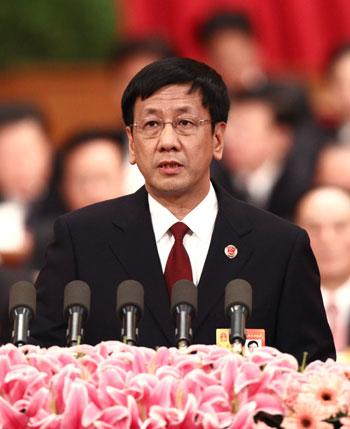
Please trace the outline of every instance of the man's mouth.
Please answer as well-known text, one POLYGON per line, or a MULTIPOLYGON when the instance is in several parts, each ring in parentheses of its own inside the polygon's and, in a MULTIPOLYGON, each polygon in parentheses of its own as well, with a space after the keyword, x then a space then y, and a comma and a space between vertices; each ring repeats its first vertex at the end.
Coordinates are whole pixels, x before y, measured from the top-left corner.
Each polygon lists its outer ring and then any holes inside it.
POLYGON ((163 172, 167 174, 175 174, 179 172, 183 167, 184 166, 180 163, 174 160, 168 160, 170 161, 165 160, 167 161, 163 161, 158 164, 158 168, 163 172))

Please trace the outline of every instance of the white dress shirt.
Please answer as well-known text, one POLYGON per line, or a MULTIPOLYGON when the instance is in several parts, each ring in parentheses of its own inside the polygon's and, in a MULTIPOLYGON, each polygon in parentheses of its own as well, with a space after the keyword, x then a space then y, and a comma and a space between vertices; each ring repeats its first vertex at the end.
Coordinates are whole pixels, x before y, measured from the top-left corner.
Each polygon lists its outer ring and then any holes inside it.
POLYGON ((234 179, 234 184, 247 193, 249 198, 249 202, 257 206, 262 208, 266 207, 274 187, 281 175, 282 169, 282 164, 275 163, 271 161, 266 161, 258 168, 254 172, 247 174, 237 174, 234 179))
MULTIPOLYGON (((181 221, 188 226, 190 230, 184 237, 183 242, 185 248, 189 256, 191 263, 193 279, 193 284, 198 285, 209 248, 216 218, 218 211, 218 203, 215 191, 211 183, 210 189, 206 197, 181 221)), ((169 230, 171 226, 179 221, 171 212, 157 201, 148 193, 148 198, 150 211, 155 238, 163 272, 164 273, 165 268, 168 257, 174 242, 174 238, 169 230)))
POLYGON ((321 291, 328 320, 330 326, 333 334, 337 352, 344 350, 345 348, 349 346, 348 341, 348 334, 350 318, 350 277, 343 285, 333 290, 327 289, 321 285, 321 291), (330 314, 330 309, 332 305, 335 310, 335 314, 330 314))

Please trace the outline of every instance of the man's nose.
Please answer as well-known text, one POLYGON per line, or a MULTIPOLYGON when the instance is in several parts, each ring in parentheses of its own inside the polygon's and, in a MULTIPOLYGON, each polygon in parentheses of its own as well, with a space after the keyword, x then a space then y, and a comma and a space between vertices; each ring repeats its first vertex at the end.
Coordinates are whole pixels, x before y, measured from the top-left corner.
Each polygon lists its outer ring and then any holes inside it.
POLYGON ((176 150, 180 147, 179 137, 176 131, 171 122, 165 122, 164 125, 159 137, 160 148, 164 150, 172 150, 172 149, 176 150))

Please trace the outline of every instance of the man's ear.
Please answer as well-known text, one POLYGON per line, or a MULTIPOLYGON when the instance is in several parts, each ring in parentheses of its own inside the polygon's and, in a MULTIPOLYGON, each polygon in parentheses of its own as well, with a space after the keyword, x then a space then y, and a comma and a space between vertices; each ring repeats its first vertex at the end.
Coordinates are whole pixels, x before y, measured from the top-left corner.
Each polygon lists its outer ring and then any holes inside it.
POLYGON ((213 158, 216 160, 220 160, 222 157, 224 146, 224 135, 226 128, 226 123, 224 122, 220 122, 215 125, 215 127, 213 135, 213 158))
POLYGON ((134 140, 132 132, 130 127, 127 127, 126 130, 127 135, 128 139, 129 157, 129 163, 133 165, 136 163, 136 160, 134 146, 134 140))

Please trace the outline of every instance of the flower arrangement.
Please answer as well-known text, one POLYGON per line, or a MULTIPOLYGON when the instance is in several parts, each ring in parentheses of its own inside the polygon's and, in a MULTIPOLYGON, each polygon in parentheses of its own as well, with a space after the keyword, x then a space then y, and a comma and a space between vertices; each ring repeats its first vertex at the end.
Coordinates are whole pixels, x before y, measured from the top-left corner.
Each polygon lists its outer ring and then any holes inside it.
POLYGON ((84 429, 137 428, 147 429, 170 428, 199 428, 264 429, 275 427, 290 429, 305 428, 329 429, 334 428, 350 429, 350 367, 330 360, 325 363, 317 361, 307 366, 303 372, 299 372, 297 361, 292 356, 267 347, 257 350, 249 356, 244 357, 217 346, 193 345, 184 351, 162 347, 157 350, 140 347, 129 346, 119 342, 103 342, 96 346, 83 345, 69 348, 52 347, 46 350, 30 345, 17 348, 10 344, 0 347, 0 428, 84 429))

